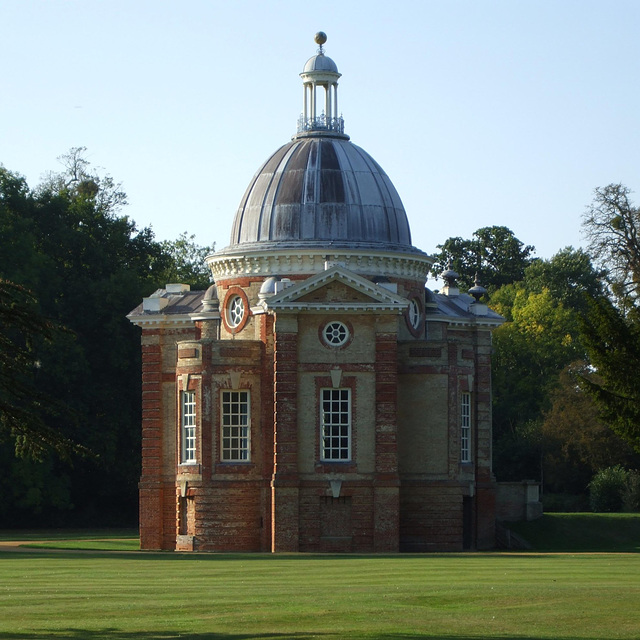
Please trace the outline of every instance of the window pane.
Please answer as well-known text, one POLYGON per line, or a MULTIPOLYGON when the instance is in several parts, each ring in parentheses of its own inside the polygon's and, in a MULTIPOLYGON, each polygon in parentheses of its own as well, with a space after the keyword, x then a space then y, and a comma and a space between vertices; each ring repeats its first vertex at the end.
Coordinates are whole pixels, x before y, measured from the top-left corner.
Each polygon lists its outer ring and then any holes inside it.
POLYGON ((460 418, 460 440, 461 444, 460 457, 461 462, 465 463, 471 461, 471 400, 470 393, 464 391, 461 395, 460 418))
POLYGON ((222 411, 221 421, 222 427, 222 443, 221 460, 226 461, 249 460, 250 434, 250 413, 249 391, 222 391, 222 399, 221 403, 222 411))
POLYGON ((185 463, 194 462, 196 458, 196 404, 195 391, 182 391, 180 395, 181 403, 181 462, 185 463))
POLYGON ((340 389, 321 389, 321 437, 322 447, 321 456, 323 460, 338 460, 343 461, 351 459, 351 409, 350 398, 351 390, 347 388, 340 389))

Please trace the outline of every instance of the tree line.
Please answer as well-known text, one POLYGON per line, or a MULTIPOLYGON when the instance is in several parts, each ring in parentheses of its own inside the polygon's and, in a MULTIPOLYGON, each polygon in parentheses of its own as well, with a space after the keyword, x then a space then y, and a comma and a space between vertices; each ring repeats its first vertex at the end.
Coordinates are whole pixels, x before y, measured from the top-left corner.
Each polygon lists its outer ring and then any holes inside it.
POLYGON ((506 227, 489 227, 477 230, 471 239, 450 238, 440 246, 433 272, 435 276, 445 267, 453 268, 460 276, 461 289, 479 281, 486 287, 490 306, 506 318, 506 322, 494 332, 493 379, 494 470, 497 480, 533 479, 542 482, 546 506, 563 509, 583 508, 588 505, 588 487, 594 476, 611 467, 638 469, 640 458, 640 209, 632 204, 629 188, 618 183, 594 190, 594 198, 583 216, 583 232, 587 241, 585 249, 562 248, 549 260, 534 257, 535 248, 524 244, 506 227))
MULTIPOLYGON (((33 189, 23 177, 0 166, 0 463, 4 472, 0 474, 0 527, 136 525, 140 454, 140 353, 138 332, 125 315, 153 291, 169 282, 187 282, 195 289, 207 288, 211 279, 203 259, 214 248, 199 246, 186 232, 174 241, 157 241, 151 228, 140 228, 122 211, 128 202, 120 184, 90 167, 83 148, 76 148, 60 158, 62 169, 48 175, 33 189)), ((493 376, 494 470, 497 480, 542 480, 546 496, 580 504, 594 475, 616 465, 625 469, 640 468, 640 210, 632 204, 627 186, 611 185, 597 189, 583 219, 586 249, 563 248, 550 259, 535 258, 535 248, 520 241, 509 228, 497 226, 478 229, 471 239, 450 238, 440 245, 432 275, 451 267, 458 273, 461 290, 480 282, 487 290, 488 303, 507 320, 494 334, 493 376)))
POLYGON ((203 257, 213 248, 198 246, 186 232, 173 242, 157 241, 151 228, 139 228, 121 211, 128 201, 120 185, 107 175, 100 175, 86 160, 83 148, 76 148, 60 158, 62 170, 48 175, 37 187, 31 189, 23 177, 0 166, 0 439, 0 494, 0 527, 136 524, 140 452, 140 357, 139 334, 124 316, 144 298, 168 282, 189 282, 196 287, 208 287, 209 278, 203 257))

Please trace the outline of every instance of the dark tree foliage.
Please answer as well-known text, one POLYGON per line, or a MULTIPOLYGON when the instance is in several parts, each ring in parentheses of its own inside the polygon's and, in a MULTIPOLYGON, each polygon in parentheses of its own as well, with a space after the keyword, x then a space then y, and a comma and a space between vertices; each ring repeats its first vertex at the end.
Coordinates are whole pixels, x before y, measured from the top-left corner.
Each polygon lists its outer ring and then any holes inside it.
POLYGON ((36 190, 30 190, 23 178, 0 167, 0 276, 15 296, 19 290, 25 298, 20 301, 0 299, 0 316, 16 309, 17 302, 26 305, 24 314, 16 317, 23 325, 1 329, 7 340, 0 344, 0 358, 11 358, 14 350, 23 348, 20 380, 20 396, 13 400, 18 409, 29 407, 35 418, 4 411, 5 432, 24 450, 40 454, 40 461, 16 459, 13 446, 0 446, 0 463, 5 471, 0 477, 0 522, 3 526, 124 524, 136 522, 140 451, 140 333, 126 318, 127 313, 166 281, 166 274, 188 271, 164 245, 156 241, 150 228, 137 229, 133 221, 119 213, 127 198, 112 178, 92 172, 81 147, 62 157, 63 172, 50 175, 36 190), (90 454, 61 460, 59 442, 70 442, 90 454), (28 333, 43 329, 36 341, 28 333), (51 322, 64 330, 50 331, 51 322), (55 399, 44 404, 41 398, 55 399))
POLYGON ((588 313, 580 318, 580 327, 581 335, 594 371, 592 375, 585 374, 581 379, 583 388, 594 400, 602 418, 616 433, 633 447, 636 451, 640 452, 640 323, 634 317, 626 316, 606 297, 590 298, 588 313))
POLYGON ((54 450, 59 456, 67 458, 72 452, 78 452, 78 448, 61 433, 48 425, 47 420, 59 413, 72 418, 72 411, 60 403, 57 399, 42 392, 37 383, 37 376, 41 363, 37 356, 39 344, 52 341, 59 329, 40 315, 33 297, 24 287, 5 280, 0 280, 0 437, 6 440, 8 436, 14 439, 16 453, 20 456, 41 460, 47 451, 54 450))
POLYGON ((441 252, 435 256, 436 260, 431 271, 433 277, 439 277, 442 272, 450 266, 461 276, 458 282, 461 290, 466 290, 474 285, 476 274, 480 282, 491 292, 503 285, 520 281, 524 276, 524 270, 533 261, 532 254, 535 250, 534 246, 525 245, 515 237, 511 230, 503 226, 494 226, 478 229, 473 235, 472 239, 466 240, 459 237, 450 238, 442 245, 437 245, 441 252))
POLYGON ((580 384, 580 378, 587 374, 591 368, 584 362, 577 362, 565 368, 561 373, 557 384, 551 391, 551 407, 545 412, 542 428, 544 481, 546 492, 577 494, 585 492, 592 477, 599 471, 621 463, 627 468, 637 468, 640 464, 640 455, 634 453, 631 447, 602 421, 590 395, 585 392, 580 384))

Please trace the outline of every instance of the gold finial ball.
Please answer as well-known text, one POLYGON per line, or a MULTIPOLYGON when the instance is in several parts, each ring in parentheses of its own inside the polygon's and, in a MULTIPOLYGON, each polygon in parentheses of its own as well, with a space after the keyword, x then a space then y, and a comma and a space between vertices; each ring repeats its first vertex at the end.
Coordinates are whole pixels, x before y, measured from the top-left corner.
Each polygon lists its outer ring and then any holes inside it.
POLYGON ((327 35, 323 32, 321 31, 316 33, 314 39, 317 44, 321 46, 327 41, 327 35))

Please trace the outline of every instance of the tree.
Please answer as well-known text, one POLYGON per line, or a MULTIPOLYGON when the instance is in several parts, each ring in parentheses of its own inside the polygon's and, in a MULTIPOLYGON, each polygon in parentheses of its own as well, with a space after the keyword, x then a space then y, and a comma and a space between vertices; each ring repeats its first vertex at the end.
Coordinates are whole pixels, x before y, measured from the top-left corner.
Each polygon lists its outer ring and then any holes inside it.
MULTIPOLYGON (((568 309, 545 289, 540 293, 529 292, 521 285, 508 285, 508 290, 515 293, 513 306, 509 311, 511 320, 494 331, 494 355, 492 360, 494 436, 494 469, 499 480, 519 480, 524 476, 541 480, 541 426, 543 413, 549 407, 549 395, 557 380, 558 371, 581 355, 581 349, 575 338, 577 331, 576 314, 568 309)), ((495 296, 500 297, 500 289, 495 296)))
POLYGON ((590 298, 588 313, 580 319, 580 333, 593 369, 582 376, 581 383, 584 389, 594 400, 602 418, 615 432, 632 446, 636 451, 640 452, 640 323, 632 317, 627 316, 606 297, 590 298))
POLYGON ((215 251, 215 244, 209 247, 198 245, 195 241, 195 235, 189 235, 184 231, 176 241, 163 241, 161 245, 162 249, 170 258, 169 265, 163 275, 165 283, 185 283, 191 285, 192 289, 199 290, 208 288, 212 281, 211 271, 205 261, 206 257, 215 251))
MULTIPOLYGON (((515 292, 513 305, 509 312, 511 320, 494 331, 493 379, 494 395, 494 428, 496 436, 515 432, 518 425, 539 421, 548 403, 549 393, 556 381, 558 373, 562 368, 583 355, 577 338, 578 330, 576 314, 553 297, 547 288, 540 293, 529 292, 522 286, 510 285, 508 290, 515 292)), ((495 295, 500 299, 500 291, 495 295)))
POLYGON ((594 200, 585 213, 583 220, 584 233, 589 243, 588 250, 591 254, 607 271, 607 280, 613 295, 618 305, 625 313, 630 309, 637 306, 640 295, 640 209, 633 206, 629 198, 632 190, 621 184, 611 184, 603 188, 597 188, 594 193, 594 200))
POLYGON ((25 288, 5 280, 0 280, 0 436, 5 437, 10 436, 14 439, 16 451, 19 455, 41 460, 47 451, 52 450, 65 457, 80 449, 47 423, 47 417, 60 412, 68 417, 71 413, 55 399, 43 393, 36 383, 36 376, 41 365, 37 355, 37 345, 43 341, 51 341, 58 329, 38 313, 35 299, 25 288))
POLYGON ((460 289, 472 288, 477 274, 481 283, 491 292, 503 285, 523 280, 525 268, 533 261, 531 255, 535 250, 534 246, 525 245, 515 237, 511 230, 503 226, 491 226, 475 231, 471 240, 464 240, 460 237, 450 238, 442 245, 437 246, 440 251, 430 273, 435 277, 439 277, 442 272, 450 266, 459 274, 460 289))
POLYGON ((580 338, 578 316, 585 311, 585 293, 595 294, 602 291, 597 272, 585 252, 568 247, 560 251, 549 260, 534 260, 525 268, 522 281, 505 284, 491 295, 491 306, 508 321, 494 332, 493 380, 494 398, 494 468, 499 479, 516 479, 521 477, 524 469, 529 477, 535 477, 533 470, 540 474, 541 447, 544 443, 543 419, 546 411, 550 409, 559 374, 566 365, 586 357, 580 338))
POLYGON ((632 448, 600 419, 592 398, 580 386, 580 379, 589 369, 589 365, 583 362, 566 367, 560 374, 557 385, 551 391, 551 408, 545 412, 542 428, 544 447, 543 467, 544 471, 545 491, 577 494, 584 493, 592 477, 599 471, 618 464, 628 467, 639 466, 640 456, 634 453, 632 448))
POLYGON ((597 261, 606 267, 606 277, 612 299, 601 296, 590 296, 587 312, 581 319, 580 330, 593 370, 582 377, 582 386, 594 400, 602 418, 610 427, 640 452, 640 209, 633 206, 629 198, 631 190, 622 184, 611 184, 603 188, 596 189, 593 202, 588 208, 583 221, 585 234, 589 241, 589 250, 597 261))
MULTIPOLYGON (((55 406, 41 401, 34 412, 41 423, 32 422, 38 433, 77 443, 93 453, 90 457, 74 459, 72 466, 40 448, 42 460, 38 463, 10 459, 8 447, 0 448, 0 463, 6 471, 0 477, 0 491, 5 498, 0 505, 0 514, 6 525, 35 525, 34 514, 40 512, 40 524, 68 524, 70 513, 85 523, 103 524, 136 520, 140 455, 139 430, 140 418, 139 334, 124 316, 143 299, 164 283, 163 274, 172 267, 170 255, 156 242, 151 229, 137 229, 133 221, 119 213, 127 198, 113 179, 94 173, 78 148, 62 158, 65 171, 51 175, 37 188, 30 191, 24 179, 0 167, 0 277, 32 291, 24 318, 45 318, 53 324, 67 328, 30 342, 17 326, 8 330, 3 357, 11 358, 11 348, 25 347, 23 398, 38 398, 37 391, 71 411, 44 411, 55 406), (25 478, 29 477, 29 500, 8 501, 18 483, 26 487, 25 478), (36 360, 40 366, 34 371, 32 365, 36 360)), ((13 420, 10 426, 21 444, 20 424, 29 426, 25 416, 21 423, 13 420)), ((41 438, 36 444, 47 444, 41 438)))
POLYGON ((557 252, 550 260, 534 260, 525 269, 523 283, 528 290, 539 293, 547 289, 554 299, 561 301, 565 307, 583 313, 586 309, 586 295, 593 297, 604 294, 602 279, 605 271, 594 268, 590 255, 583 250, 567 247, 557 252))

